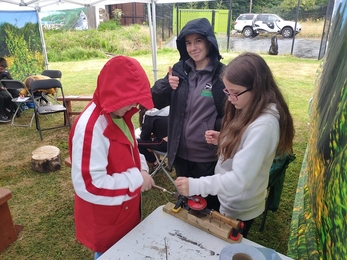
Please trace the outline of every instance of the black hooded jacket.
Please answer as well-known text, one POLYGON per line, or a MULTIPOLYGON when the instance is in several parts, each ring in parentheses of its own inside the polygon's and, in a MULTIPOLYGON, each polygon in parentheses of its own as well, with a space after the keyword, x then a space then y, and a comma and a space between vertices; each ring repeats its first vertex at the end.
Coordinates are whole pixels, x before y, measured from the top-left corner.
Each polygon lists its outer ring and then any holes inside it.
MULTIPOLYGON (((218 49, 218 44, 212 28, 209 22, 206 18, 191 20, 184 26, 176 41, 178 50, 180 54, 180 60, 172 67, 172 74, 179 77, 179 87, 175 90, 172 89, 168 81, 168 75, 162 79, 157 80, 152 88, 152 97, 155 107, 160 109, 166 106, 170 105, 169 123, 168 132, 168 159, 169 167, 171 168, 175 159, 180 143, 181 137, 183 130, 183 124, 186 115, 185 112, 187 105, 187 101, 189 85, 188 76, 192 69, 185 63, 190 58, 186 49, 185 36, 192 34, 199 34, 205 37, 211 44, 209 55, 210 59, 213 63, 212 80, 212 94, 215 106, 217 112, 217 116, 214 120, 214 130, 220 130, 224 109, 224 105, 226 98, 223 90, 225 87, 220 77, 221 73, 225 66, 224 64, 220 62, 221 56, 218 49)), ((196 136, 197 140, 202 140, 196 145, 204 146, 208 153, 215 152, 216 155, 217 147, 206 143, 203 129, 197 129, 196 136)), ((217 160, 217 155, 210 160, 217 160)), ((212 161, 205 161, 207 163, 212 161)))

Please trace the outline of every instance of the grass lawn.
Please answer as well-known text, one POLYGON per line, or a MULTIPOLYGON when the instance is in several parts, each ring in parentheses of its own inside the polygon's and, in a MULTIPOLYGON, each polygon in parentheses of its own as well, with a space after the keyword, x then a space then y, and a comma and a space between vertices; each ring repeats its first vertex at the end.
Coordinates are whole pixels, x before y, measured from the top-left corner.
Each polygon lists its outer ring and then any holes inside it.
MULTIPOLYGON (((38 147, 45 145, 54 145, 60 149, 62 159, 68 156, 67 148, 68 128, 46 131, 42 132, 44 140, 40 141, 38 131, 34 127, 14 127, 9 124, 0 124, 1 149, 0 176, 0 186, 11 190, 13 196, 9 203, 14 222, 25 227, 16 241, 0 254, 0 259, 92 259, 94 254, 76 241, 74 231, 73 212, 74 194, 70 176, 70 169, 63 165, 60 171, 44 174, 31 171, 31 152, 38 147)), ((302 59, 289 56, 276 56, 262 55, 270 66, 284 94, 294 119, 296 134, 294 141, 294 152, 296 156, 296 160, 290 164, 287 173, 280 206, 277 212, 269 212, 263 233, 258 232, 261 216, 257 219, 249 233, 249 239, 266 247, 272 248, 281 253, 286 254, 293 205, 298 177, 307 141, 308 119, 308 103, 313 93, 315 82, 320 61, 309 59, 302 59)), ((76 62, 57 62, 49 64, 50 69, 60 69, 63 74, 62 81, 64 89, 66 95, 80 95, 92 94, 95 88, 98 74, 107 59, 76 62)), ((143 193, 143 217, 147 217, 155 208, 173 200, 156 189, 143 193)), ((161 51, 158 55, 158 76, 162 77, 166 74, 168 67, 177 61, 179 54, 175 51, 161 51)), ((152 84, 153 82, 152 63, 151 54, 136 57, 145 69, 152 84)), ((165 175, 160 173, 155 178, 156 184, 171 190, 175 190, 165 175)), ((56 115, 42 120, 50 125, 62 119, 56 115)), ((238 53, 222 53, 224 58, 223 62, 227 63, 238 53)), ((29 121, 29 113, 27 118, 23 115, 17 119, 21 121, 29 121)), ((85 104, 81 103, 79 108, 73 104, 75 110, 82 109, 85 104)), ((137 116, 133 121, 137 125, 137 116)))

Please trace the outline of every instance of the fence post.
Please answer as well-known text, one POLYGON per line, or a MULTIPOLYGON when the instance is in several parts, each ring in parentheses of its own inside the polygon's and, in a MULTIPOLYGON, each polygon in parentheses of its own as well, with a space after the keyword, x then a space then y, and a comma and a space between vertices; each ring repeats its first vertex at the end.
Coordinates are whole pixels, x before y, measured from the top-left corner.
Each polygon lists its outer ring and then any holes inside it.
POLYGON ((215 30, 215 10, 212 10, 212 24, 211 24, 214 32, 215 30))

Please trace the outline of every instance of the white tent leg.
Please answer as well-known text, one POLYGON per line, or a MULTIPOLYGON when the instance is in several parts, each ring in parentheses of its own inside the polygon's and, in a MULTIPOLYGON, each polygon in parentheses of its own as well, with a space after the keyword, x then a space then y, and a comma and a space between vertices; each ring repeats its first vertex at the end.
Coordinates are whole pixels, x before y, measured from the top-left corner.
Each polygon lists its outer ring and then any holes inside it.
POLYGON ((156 32, 156 2, 152 2, 152 8, 153 30, 153 42, 154 48, 153 52, 154 58, 153 67, 154 79, 156 82, 157 78, 157 74, 158 70, 157 65, 157 49, 156 32))
POLYGON ((154 77, 154 81, 158 80, 157 79, 157 70, 158 72, 157 65, 157 54, 156 35, 156 13, 155 4, 156 3, 152 2, 152 12, 151 14, 151 10, 149 2, 147 5, 148 15, 148 19, 150 34, 152 58, 153 72, 154 77), (152 19, 152 15, 153 13, 153 17, 152 19))
POLYGON ((40 35, 42 48, 43 53, 44 57, 45 64, 45 68, 48 69, 48 60, 46 48, 44 37, 44 35, 42 27, 41 19, 39 13, 39 12, 40 11, 36 10, 38 21, 40 35))

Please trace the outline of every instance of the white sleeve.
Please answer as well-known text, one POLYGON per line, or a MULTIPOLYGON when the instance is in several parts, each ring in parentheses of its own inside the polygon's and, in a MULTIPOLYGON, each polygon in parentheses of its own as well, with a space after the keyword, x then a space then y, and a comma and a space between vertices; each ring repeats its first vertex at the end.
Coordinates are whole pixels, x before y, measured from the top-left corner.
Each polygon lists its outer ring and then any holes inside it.
MULTIPOLYGON (((220 165, 220 160, 216 167, 215 175, 212 176, 202 177, 198 179, 189 178, 189 195, 202 195, 202 196, 222 194, 228 196, 233 196, 239 194, 250 187, 264 166, 265 161, 269 161, 271 166, 272 160, 266 160, 273 156, 277 148, 279 137, 278 123, 275 125, 269 122, 258 122, 250 125, 246 131, 241 141, 241 146, 233 158, 227 160, 220 165)), ((264 168, 269 168, 266 164, 264 168)))
POLYGON ((149 168, 146 160, 144 155, 142 154, 140 154, 141 164, 141 171, 144 170, 148 172, 149 172, 149 168))

